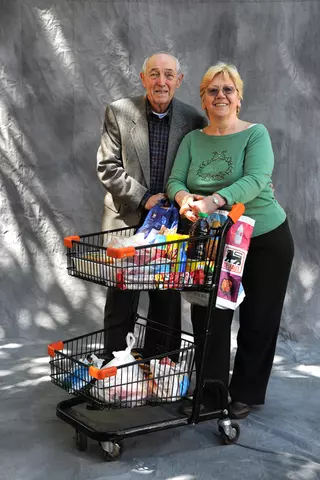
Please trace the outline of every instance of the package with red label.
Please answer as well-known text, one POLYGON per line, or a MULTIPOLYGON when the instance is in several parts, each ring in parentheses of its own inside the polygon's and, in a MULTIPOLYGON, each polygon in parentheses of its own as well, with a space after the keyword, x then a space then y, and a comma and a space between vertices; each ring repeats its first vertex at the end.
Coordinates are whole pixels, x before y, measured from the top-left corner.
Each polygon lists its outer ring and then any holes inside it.
POLYGON ((169 289, 181 290, 187 286, 191 286, 193 284, 194 272, 171 272, 169 273, 160 273, 155 275, 155 282, 158 289, 169 289))

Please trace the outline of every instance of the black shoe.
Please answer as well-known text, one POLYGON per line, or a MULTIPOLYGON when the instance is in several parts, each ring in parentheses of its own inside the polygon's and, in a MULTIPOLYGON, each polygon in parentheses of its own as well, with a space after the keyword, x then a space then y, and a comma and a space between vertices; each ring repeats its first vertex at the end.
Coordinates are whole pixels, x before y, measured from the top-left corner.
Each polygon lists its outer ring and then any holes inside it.
MULTIPOLYGON (((193 400, 189 399, 185 398, 187 399, 184 399, 183 404, 180 406, 179 411, 182 414, 189 417, 190 415, 191 417, 193 406, 193 400)), ((202 403, 200 406, 200 414, 205 412, 205 407, 202 403)))
POLYGON ((251 410, 250 406, 244 403, 239 402, 235 401, 232 401, 229 406, 229 411, 231 420, 232 419, 243 419, 247 417, 251 410))

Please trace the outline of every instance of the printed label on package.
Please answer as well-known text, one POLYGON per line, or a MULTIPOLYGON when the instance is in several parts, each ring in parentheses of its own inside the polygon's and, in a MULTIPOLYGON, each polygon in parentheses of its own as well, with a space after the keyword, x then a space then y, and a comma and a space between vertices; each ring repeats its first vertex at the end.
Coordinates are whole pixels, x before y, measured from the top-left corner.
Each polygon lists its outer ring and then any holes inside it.
POLYGON ((247 252, 234 246, 226 245, 222 267, 222 269, 240 275, 242 275, 243 270, 247 252))

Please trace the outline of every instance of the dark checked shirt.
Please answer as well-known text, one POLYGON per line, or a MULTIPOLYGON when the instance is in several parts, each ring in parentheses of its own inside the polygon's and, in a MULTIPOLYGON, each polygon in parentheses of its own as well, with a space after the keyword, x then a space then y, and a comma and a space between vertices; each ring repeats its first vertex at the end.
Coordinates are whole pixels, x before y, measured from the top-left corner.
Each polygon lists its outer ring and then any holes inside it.
POLYGON ((168 145, 172 107, 170 105, 169 110, 166 116, 160 119, 158 116, 153 113, 150 103, 147 100, 146 105, 146 110, 148 123, 149 139, 150 169, 150 188, 143 198, 142 203, 144 205, 150 196, 162 192, 164 187, 164 177, 168 145))

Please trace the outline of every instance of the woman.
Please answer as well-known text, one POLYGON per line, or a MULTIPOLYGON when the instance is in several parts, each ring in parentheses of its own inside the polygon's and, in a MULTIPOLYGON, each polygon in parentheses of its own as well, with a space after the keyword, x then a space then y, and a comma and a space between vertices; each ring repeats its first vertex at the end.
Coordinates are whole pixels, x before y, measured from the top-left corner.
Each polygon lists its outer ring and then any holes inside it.
MULTIPOLYGON (((196 130, 186 135, 179 148, 167 186, 168 197, 180 205, 180 213, 192 222, 196 220, 198 212, 211 214, 219 208, 239 202, 245 203, 246 215, 256 221, 243 275, 243 284, 246 296, 240 307, 240 326, 237 339, 238 347, 235 359, 233 374, 229 387, 231 415, 235 418, 246 418, 252 405, 264 405, 267 386, 272 367, 282 310, 294 253, 293 242, 284 210, 274 198, 271 179, 274 162, 273 150, 267 129, 262 124, 254 124, 238 119, 243 93, 243 83, 237 70, 234 66, 219 62, 205 73, 200 86, 201 102, 209 120, 209 125, 202 130, 196 130)), ((230 331, 233 311, 214 309, 213 314, 211 343, 206 361, 205 378, 216 378, 228 384, 230 342, 230 331)), ((192 309, 192 321, 195 335, 204 334, 205 307, 194 305, 192 309)), ((220 408, 220 397, 209 382, 204 389, 203 402, 205 406, 220 408)))

